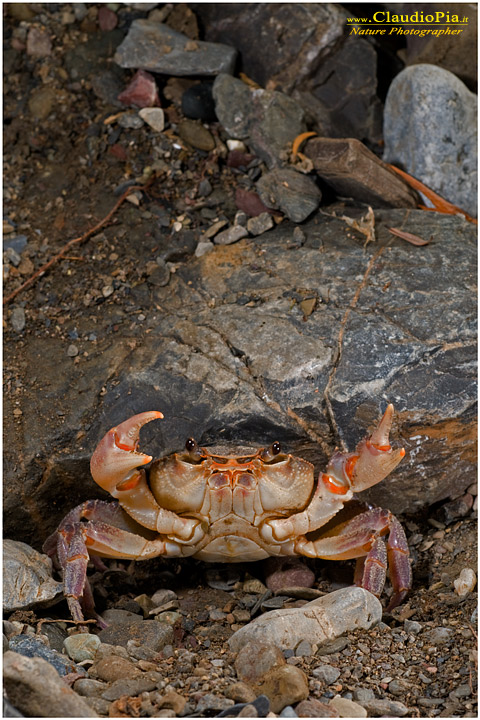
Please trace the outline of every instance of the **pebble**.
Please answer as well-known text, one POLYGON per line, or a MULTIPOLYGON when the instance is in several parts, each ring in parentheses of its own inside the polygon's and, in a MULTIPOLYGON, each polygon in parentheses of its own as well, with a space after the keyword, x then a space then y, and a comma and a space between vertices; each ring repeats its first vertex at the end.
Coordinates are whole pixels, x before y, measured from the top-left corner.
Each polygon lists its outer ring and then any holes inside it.
POLYGON ((187 119, 178 124, 178 134, 183 140, 194 148, 208 152, 215 148, 215 140, 211 133, 199 122, 187 119))
POLYGON ((9 649, 14 652, 30 658, 37 657, 42 658, 52 665, 59 674, 63 676, 72 673, 86 674, 85 670, 81 667, 72 662, 69 658, 50 648, 35 636, 22 634, 10 638, 9 643, 9 649))
POLYGON ((26 51, 27 55, 39 57, 45 57, 51 55, 52 49, 52 45, 50 37, 50 34, 47 29, 42 27, 32 26, 28 32, 26 46, 26 51))
POLYGON ((251 684, 259 682, 263 675, 276 666, 285 664, 285 659, 281 650, 272 644, 253 642, 248 643, 239 651, 236 659, 234 665, 237 675, 240 681, 251 684))
POLYGON ((210 241, 199 241, 195 250, 195 257, 201 257, 206 254, 210 252, 214 249, 215 245, 210 241))
POLYGON ((386 699, 375 699, 373 700, 363 701, 362 705, 367 712, 369 717, 401 717, 407 714, 409 710, 403 703, 386 699))
POLYGON ((298 717, 309 717, 313 718, 332 717, 338 717, 338 714, 333 707, 315 698, 311 698, 302 701, 296 706, 295 710, 298 717))
POLYGON ((225 696, 233 700, 237 703, 241 703, 245 704, 250 703, 255 699, 256 695, 255 691, 246 683, 246 682, 240 681, 228 686, 224 692, 225 696))
POLYGON ((126 623, 128 624, 135 623, 142 623, 144 618, 140 615, 123 609, 115 608, 111 608, 104 611, 102 615, 103 618, 108 625, 118 625, 126 623))
POLYGON ((4 254, 5 259, 9 262, 16 267, 21 263, 21 257, 15 248, 11 246, 5 249, 4 254))
POLYGON ((164 605, 165 603, 173 601, 178 600, 178 596, 173 590, 165 588, 159 588, 151 597, 151 601, 155 607, 159 607, 164 605))
POLYGON ((339 669, 330 665, 321 665, 312 670, 312 676, 322 681, 327 685, 331 685, 337 681, 341 674, 339 669))
POLYGON ((367 717, 367 712, 363 706, 353 701, 337 695, 330 701, 329 706, 334 708, 338 713, 339 717, 348 718, 367 717))
POLYGON ((341 635, 349 630, 361 628, 367 629, 378 622, 382 615, 382 607, 378 599, 366 590, 355 586, 341 589, 305 604, 302 608, 274 610, 256 619, 238 630, 227 640, 232 651, 237 651, 249 641, 270 642, 283 650, 294 649, 303 638, 308 637, 312 644, 321 645, 341 635))
POLYGON ((299 717, 293 707, 289 706, 285 706, 279 715, 279 717, 290 718, 292 718, 299 717))
POLYGON ((25 312, 24 308, 20 307, 13 307, 10 317, 10 321, 13 329, 16 332, 20 332, 24 329, 26 322, 25 312))
POLYGON ((50 86, 45 86, 31 92, 28 102, 28 106, 30 114, 39 120, 45 120, 51 113, 57 101, 57 90, 50 86))
POLYGON ((303 222, 319 207, 322 195, 320 190, 314 181, 309 177, 290 168, 275 168, 261 177, 256 184, 259 195, 263 203, 271 209, 279 209, 291 220, 298 223, 303 222))
POLYGON ((272 712, 278 713, 286 706, 298 702, 307 698, 309 693, 308 682, 305 674, 300 668, 288 664, 274 667, 263 676, 257 687, 259 693, 264 694, 269 698, 272 712))
POLYGON ((136 677, 124 678, 116 680, 102 693, 101 697, 106 700, 112 701, 116 700, 125 695, 135 697, 144 692, 149 692, 156 689, 158 683, 161 679, 161 674, 157 672, 152 671, 142 674, 136 677))
POLYGON ((247 222, 247 229, 250 235, 255 236, 261 235, 266 232, 274 226, 274 221, 272 215, 266 212, 264 212, 259 215, 254 217, 249 218, 247 222))
POLYGON ((141 644, 157 652, 163 649, 164 646, 172 642, 173 636, 173 631, 172 627, 166 624, 157 622, 156 620, 142 620, 141 622, 125 623, 118 625, 112 625, 100 631, 99 636, 102 642, 126 647, 129 640, 137 640, 141 644))
POLYGON ((9 700, 24 716, 31 717, 96 717, 96 714, 85 701, 64 682, 56 670, 44 659, 37 657, 25 657, 14 652, 8 651, 3 656, 3 666, 4 688, 9 700))
POLYGON ((401 71, 392 81, 386 99, 384 113, 384 133, 385 149, 383 159, 402 168, 446 199, 475 216, 477 211, 477 193, 476 188, 477 168, 477 96, 469 91, 462 81, 452 73, 440 67, 426 64, 416 64, 401 71))
POLYGON ((19 254, 24 250, 27 245, 28 241, 27 236, 23 235, 9 236, 4 238, 3 243, 4 252, 8 253, 11 249, 15 252, 15 257, 18 258, 18 263, 12 263, 17 265, 20 263, 21 259, 19 254))
POLYGON ((248 236, 248 229, 240 225, 234 225, 221 232, 214 237, 215 244, 220 245, 229 245, 239 241, 241 239, 248 236))
POLYGON ((125 112, 121 113, 117 120, 119 126, 125 129, 138 129, 144 125, 142 118, 137 114, 133 112, 125 112))
POLYGON ((118 95, 118 100, 124 104, 141 108, 152 107, 160 105, 160 101, 156 84, 155 79, 151 74, 141 68, 135 74, 125 90, 118 95))
POLYGON ((374 700, 375 696, 374 691, 370 688, 356 688, 353 693, 354 699, 360 702, 374 700))
POLYGON ((114 61, 123 68, 142 67, 156 73, 177 76, 214 76, 220 73, 233 73, 237 51, 229 45, 194 40, 162 23, 139 19, 132 22, 126 37, 119 46, 114 56, 114 61))
POLYGON ((79 351, 78 347, 74 344, 70 344, 67 349, 66 353, 68 357, 75 357, 78 355, 79 351))
MULTIPOLYGON (((172 626, 176 623, 182 620, 183 617, 181 613, 173 611, 165 611, 157 614, 155 618, 157 622, 164 623, 172 626)), ((210 620, 219 621, 223 620, 227 614, 220 612, 222 611, 215 610, 210 612, 210 620), (212 617, 212 612, 215 614, 219 613, 218 617, 212 617)))
POLYGON ((288 587, 302 587, 311 588, 315 581, 315 574, 309 569, 305 563, 298 559, 294 558, 269 558, 265 563, 266 587, 277 593, 281 588, 288 587))
POLYGON ((455 591, 462 598, 467 596, 474 588, 476 584, 477 580, 475 573, 471 568, 463 568, 458 576, 453 583, 455 591))
POLYGON ((310 657, 313 653, 312 647, 310 643, 306 640, 302 640, 295 649, 295 656, 300 657, 310 657))
POLYGON ((182 111, 185 116, 189 118, 201 120, 205 122, 213 122, 216 120, 215 105, 212 93, 212 87, 211 83, 202 83, 191 86, 184 91, 181 102, 182 111))
POLYGON ((118 18, 116 13, 105 5, 101 5, 98 10, 98 21, 100 29, 104 32, 107 32, 112 30, 117 26, 118 22, 118 18))
POLYGON ((404 623, 404 628, 407 633, 410 633, 416 635, 422 630, 422 624, 416 621, 414 621, 406 619, 404 623))
POLYGON ((92 668, 90 672, 94 672, 101 680, 108 682, 112 682, 120 679, 138 676, 141 672, 131 661, 122 657, 111 655, 98 660, 92 668))
POLYGON ((240 187, 235 190, 235 203, 237 207, 245 212, 250 217, 256 217, 264 213, 272 214, 256 192, 247 190, 240 187))
POLYGON ((451 640, 454 633, 453 629, 442 627, 438 627, 430 629, 424 635, 424 639, 425 641, 434 645, 447 643, 451 640))
POLYGON ((74 690, 80 695, 87 697, 96 697, 100 695, 105 689, 105 684, 97 680, 90 678, 79 678, 74 684, 74 690))
POLYGON ((154 131, 159 132, 163 132, 165 125, 165 117, 163 109, 155 107, 144 107, 138 113, 141 119, 151 127, 154 131))
POLYGON ((94 659, 97 650, 101 642, 98 636, 85 633, 80 633, 67 637, 64 641, 64 647, 69 657, 76 662, 81 662, 85 660, 94 659))
POLYGON ((196 708, 196 715, 210 711, 222 711, 232 707, 234 704, 233 700, 223 697, 214 695, 213 693, 206 693, 199 701, 196 708))

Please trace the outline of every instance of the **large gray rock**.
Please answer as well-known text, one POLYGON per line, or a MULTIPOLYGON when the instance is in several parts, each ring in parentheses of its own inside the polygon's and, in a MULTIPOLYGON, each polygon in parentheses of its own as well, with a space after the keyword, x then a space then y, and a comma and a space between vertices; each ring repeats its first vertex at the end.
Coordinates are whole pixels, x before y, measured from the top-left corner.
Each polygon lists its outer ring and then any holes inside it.
POLYGON ((389 89, 385 105, 384 121, 385 161, 399 166, 448 200, 473 216, 477 215, 477 98, 455 75, 439 67, 423 64, 405 68, 393 81, 389 89))
MULTIPOLYGON (((5 533, 40 545, 67 510, 85 498, 106 496, 89 477, 89 457, 106 430, 133 414, 150 409, 162 410, 166 418, 143 429, 141 446, 155 456, 181 449, 190 435, 202 444, 225 443, 233 453, 239 444, 264 445, 276 440, 314 462, 318 473, 336 447, 343 444, 351 449, 377 422, 388 401, 395 403, 396 417, 391 444, 406 446, 406 457, 389 478, 362 495, 396 512, 412 511, 459 493, 475 480, 476 327, 476 227, 460 218, 413 210, 376 211, 377 243, 365 244, 342 220, 321 215, 301 226, 307 239, 301 247, 289 249, 293 228, 288 222, 257 238, 244 239, 178 266, 168 285, 145 288, 148 333, 132 338, 126 322, 113 334, 100 335, 86 358, 73 363, 60 339, 28 335, 24 339, 22 365, 15 368, 24 392, 4 401, 5 435, 5 533), (391 235, 386 228, 399 226, 432 241, 421 249, 391 235), (305 321, 300 302, 316 296, 316 308, 305 321)), ((4 361, 9 367, 12 361, 6 344, 4 361)))
POLYGON ((62 594, 63 584, 54 580, 52 576, 52 564, 50 558, 38 552, 28 545, 22 542, 6 539, 3 543, 3 592, 2 599, 4 611, 11 611, 21 609, 25 609, 38 604, 49 604, 62 594))
POLYGON ((293 140, 305 129, 304 114, 297 102, 283 93, 261 89, 251 89, 244 82, 223 73, 216 78, 213 87, 216 114, 220 122, 231 137, 246 140, 251 147, 265 162, 270 169, 286 159, 293 140))
POLYGON ((172 29, 167 25, 146 20, 134 20, 128 34, 115 53, 114 59, 117 64, 124 68, 137 68, 175 76, 212 76, 222 73, 232 73, 237 53, 234 48, 227 45, 192 40, 186 36, 172 29))

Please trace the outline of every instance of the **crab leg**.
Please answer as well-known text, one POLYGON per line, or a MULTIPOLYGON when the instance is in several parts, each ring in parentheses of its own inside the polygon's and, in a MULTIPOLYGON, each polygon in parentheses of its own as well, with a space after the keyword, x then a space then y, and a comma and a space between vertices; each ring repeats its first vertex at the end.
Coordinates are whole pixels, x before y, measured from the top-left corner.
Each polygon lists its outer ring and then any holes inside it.
POLYGON ((90 554, 95 554, 102 557, 140 560, 165 555, 173 557, 188 554, 185 547, 177 546, 175 542, 162 539, 149 540, 131 531, 129 524, 128 517, 117 504, 98 500, 85 502, 73 509, 64 519, 55 533, 44 543, 44 550, 52 554, 52 537, 57 536, 56 554, 64 575, 64 591, 73 619, 80 623, 83 622, 83 609, 93 609, 93 600, 87 578, 87 567, 90 554))
POLYGON ((262 535, 265 539, 280 541, 298 536, 322 527, 341 510, 344 504, 352 498, 354 492, 359 492, 380 482, 397 466, 405 454, 404 448, 393 450, 390 445, 389 437, 394 411, 393 405, 389 404, 378 426, 371 435, 359 443, 355 453, 334 453, 328 465, 325 473, 321 473, 313 498, 305 510, 287 518, 268 520, 261 529, 262 535))
POLYGON ((333 560, 360 559, 355 572, 355 582, 377 596, 381 594, 385 582, 387 561, 394 592, 387 609, 389 610, 401 603, 411 586, 411 570, 408 558, 408 545, 402 526, 391 512, 377 508, 373 508, 332 529, 322 537, 310 542, 304 536, 295 541, 295 551, 302 555, 333 560), (388 542, 386 547, 382 536, 389 534, 388 542))
POLYGON ((200 521, 189 518, 181 518, 175 513, 160 507, 156 501, 149 487, 144 470, 138 468, 139 465, 144 465, 152 460, 152 457, 138 451, 140 429, 152 420, 164 418, 160 411, 149 411, 134 416, 111 429, 101 440, 92 457, 90 466, 93 478, 100 486, 120 501, 121 506, 138 522, 145 527, 166 535, 173 535, 184 541, 195 542, 204 535, 200 528, 200 521))

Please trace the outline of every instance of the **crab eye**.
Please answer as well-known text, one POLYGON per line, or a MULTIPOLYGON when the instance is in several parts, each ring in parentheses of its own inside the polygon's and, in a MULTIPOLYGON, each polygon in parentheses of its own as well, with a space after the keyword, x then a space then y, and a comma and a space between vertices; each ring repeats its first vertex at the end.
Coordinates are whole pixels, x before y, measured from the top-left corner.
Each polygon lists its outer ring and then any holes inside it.
POLYGON ((274 442, 271 447, 271 454, 274 456, 278 455, 281 451, 281 446, 279 442, 274 442))
POLYGON ((191 452, 196 449, 197 445, 194 439, 192 438, 188 438, 186 441, 185 445, 185 449, 189 452, 191 452))

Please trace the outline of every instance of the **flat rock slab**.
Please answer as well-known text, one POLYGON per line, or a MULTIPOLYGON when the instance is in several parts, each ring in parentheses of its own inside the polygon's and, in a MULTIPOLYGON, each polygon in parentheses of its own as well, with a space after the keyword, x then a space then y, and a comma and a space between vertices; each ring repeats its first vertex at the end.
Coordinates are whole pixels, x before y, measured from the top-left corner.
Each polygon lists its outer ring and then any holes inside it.
POLYGON ((314 463, 318 473, 337 445, 352 448, 374 426, 390 400, 397 409, 391 444, 406 447, 406 456, 390 478, 361 495, 395 512, 411 512, 450 496, 456 497, 475 480, 476 322, 476 228, 465 219, 414 210, 376 211, 377 242, 364 247, 364 236, 359 236, 342 220, 322 214, 303 224, 304 245, 291 245, 295 225, 284 222, 264 236, 246 238, 230 246, 216 246, 207 254, 178 266, 167 285, 151 287, 151 310, 146 334, 132 341, 127 330, 102 336, 88 359, 73 363, 61 341, 38 337, 26 338, 19 375, 26 389, 15 406, 5 405, 5 533, 40 544, 69 508, 88 497, 106 497, 89 476, 89 457, 106 431, 134 413, 159 408, 166 417, 142 430, 142 447, 155 457, 183 448, 186 438, 193 437, 202 445, 224 444, 234 453, 239 444, 265 446, 276 440, 314 463), (432 241, 424 247, 415 247, 388 232, 388 227, 400 227, 432 241), (307 318, 300 307, 304 299, 316 297, 316 306, 307 318))
POLYGON ((179 76, 212 76, 222 73, 232 73, 234 67, 237 51, 232 47, 227 45, 193 40, 162 23, 158 23, 147 20, 136 20, 132 23, 128 34, 115 53, 114 59, 117 64, 124 68, 138 68, 168 75, 179 76))
POLYGON ((319 176, 329 184, 339 196, 348 197, 368 204, 375 208, 402 207, 414 208, 417 204, 417 195, 402 178, 389 168, 361 142, 353 138, 340 139, 326 138, 313 138, 305 145, 305 154, 312 160, 313 165, 319 176))

